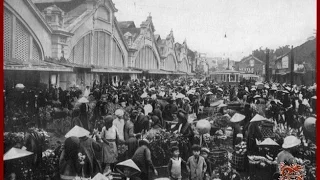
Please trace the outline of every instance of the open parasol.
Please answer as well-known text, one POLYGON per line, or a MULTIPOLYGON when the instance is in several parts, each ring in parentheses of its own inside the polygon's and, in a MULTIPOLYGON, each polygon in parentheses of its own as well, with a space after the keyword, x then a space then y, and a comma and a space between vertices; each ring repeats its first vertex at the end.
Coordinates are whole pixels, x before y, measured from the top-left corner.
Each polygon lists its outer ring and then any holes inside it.
POLYGON ((76 137, 82 137, 87 136, 91 133, 89 131, 83 128, 76 125, 77 126, 74 126, 65 136, 66 138, 73 137, 71 136, 76 137))
POLYGON ((186 96, 180 93, 174 97, 178 98, 176 99, 182 99, 186 96))
POLYGON ((9 160, 20 158, 28 156, 33 154, 33 153, 22 149, 14 148, 14 147, 12 148, 7 152, 4 154, 4 161, 9 160))
POLYGON ((83 97, 81 98, 76 102, 81 103, 89 103, 89 100, 87 98, 83 97))
POLYGON ((215 107, 221 105, 219 104, 223 104, 224 100, 220 100, 215 102, 214 102, 210 104, 211 107, 215 107))
POLYGON ((111 180, 109 178, 104 175, 100 173, 96 174, 91 180, 111 180))
POLYGON ((26 87, 24 85, 20 83, 21 84, 18 84, 14 87, 17 89, 22 89, 26 87))
POLYGON ((128 178, 128 177, 132 177, 132 176, 140 173, 141 171, 137 165, 130 159, 127 160, 119 163, 115 166, 115 169, 121 174, 128 178))

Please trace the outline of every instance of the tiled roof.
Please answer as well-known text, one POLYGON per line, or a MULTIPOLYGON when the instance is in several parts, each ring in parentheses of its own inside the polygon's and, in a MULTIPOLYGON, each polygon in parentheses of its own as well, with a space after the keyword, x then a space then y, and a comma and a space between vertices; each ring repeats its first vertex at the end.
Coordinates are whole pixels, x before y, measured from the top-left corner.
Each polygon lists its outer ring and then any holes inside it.
POLYGON ((136 28, 135 23, 132 21, 120 21, 122 22, 118 22, 118 24, 120 28, 120 29, 127 28, 136 28))

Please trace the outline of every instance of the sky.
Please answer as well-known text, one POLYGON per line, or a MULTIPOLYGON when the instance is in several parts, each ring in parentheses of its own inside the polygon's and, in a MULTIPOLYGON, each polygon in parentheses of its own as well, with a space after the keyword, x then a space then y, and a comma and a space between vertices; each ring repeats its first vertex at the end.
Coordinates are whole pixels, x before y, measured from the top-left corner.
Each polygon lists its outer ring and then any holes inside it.
POLYGON ((219 57, 228 58, 238 61, 245 56, 250 55, 252 51, 261 47, 266 48, 275 49, 280 46, 289 45, 297 46, 307 41, 308 37, 313 36, 316 29, 316 0, 196 0, 113 0, 117 9, 116 16, 118 21, 134 21, 136 26, 140 27, 141 22, 146 20, 147 16, 151 13, 153 23, 155 27, 155 34, 159 34, 162 38, 166 38, 172 28, 175 41, 181 43, 186 39, 188 47, 192 50, 207 54, 207 57, 219 57))

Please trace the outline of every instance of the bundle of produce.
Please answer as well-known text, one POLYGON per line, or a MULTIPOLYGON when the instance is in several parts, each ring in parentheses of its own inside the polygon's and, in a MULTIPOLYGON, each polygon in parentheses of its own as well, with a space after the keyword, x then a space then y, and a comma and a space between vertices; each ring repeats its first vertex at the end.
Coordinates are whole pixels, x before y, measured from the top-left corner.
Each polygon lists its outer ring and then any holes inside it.
POLYGON ((167 165, 171 156, 171 152, 170 150, 172 141, 178 142, 178 144, 180 151, 181 157, 185 159, 188 158, 188 150, 189 152, 188 146, 189 142, 189 138, 181 135, 182 134, 177 134, 163 131, 159 131, 156 135, 151 138, 147 139, 150 141, 150 149, 153 161, 155 166, 162 166, 167 165))
POLYGON ((241 142, 241 143, 235 146, 235 153, 239 155, 245 155, 247 151, 247 147, 246 142, 241 142))
POLYGON ((229 117, 224 115, 220 115, 222 116, 218 116, 210 117, 209 120, 210 121, 212 122, 212 127, 221 128, 225 128, 229 125, 230 121, 229 117))
POLYGON ((12 132, 5 132, 4 135, 4 144, 5 152, 6 152, 13 147, 22 147, 22 146, 24 142, 24 133, 22 132, 10 133, 12 132))

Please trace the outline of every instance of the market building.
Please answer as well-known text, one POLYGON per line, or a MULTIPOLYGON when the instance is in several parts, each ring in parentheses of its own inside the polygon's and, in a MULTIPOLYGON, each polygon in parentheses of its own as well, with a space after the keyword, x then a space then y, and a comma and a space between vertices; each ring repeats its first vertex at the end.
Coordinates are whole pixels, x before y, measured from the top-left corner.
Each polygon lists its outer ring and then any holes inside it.
POLYGON ((71 86, 78 85, 82 88, 92 85, 94 81, 99 82, 117 84, 119 80, 131 79, 129 74, 142 72, 128 69, 128 48, 124 40, 114 14, 117 10, 111 1, 84 0, 75 2, 71 0, 52 5, 55 0, 37 1, 34 3, 29 0, 18 1, 15 0, 11 1, 5 1, 5 21, 6 25, 5 34, 5 72, 12 85, 17 82, 32 86, 39 86, 40 83, 44 86, 54 85, 66 89, 71 86), (21 78, 30 79, 28 73, 31 78, 35 82, 31 84, 25 80, 21 80, 21 78), (20 78, 16 80, 12 77, 20 78))
POLYGON ((146 20, 147 21, 142 22, 139 28, 135 25, 133 21, 129 21, 119 22, 119 26, 124 36, 125 41, 129 48, 128 54, 129 54, 128 65, 130 68, 143 72, 139 74, 135 73, 131 74, 131 79, 144 78, 157 78, 157 75, 163 75, 167 74, 167 72, 160 70, 161 63, 161 59, 159 50, 154 36, 155 28, 153 24, 151 15, 149 15, 146 20))
POLYGON ((161 64, 160 69, 164 71, 167 71, 167 77, 173 77, 170 75, 177 75, 182 74, 177 72, 178 67, 178 63, 176 55, 174 49, 174 40, 173 31, 171 30, 169 35, 164 39, 161 39, 161 36, 157 34, 155 36, 156 41, 160 51, 161 60, 161 64))
POLYGON ((301 45, 294 48, 289 52, 277 58, 275 62, 275 68, 273 78, 276 82, 291 84, 291 64, 294 60, 294 69, 293 78, 294 84, 301 85, 312 85, 316 80, 316 73, 315 69, 316 65, 316 39, 313 39, 306 42, 301 45), (293 52, 293 57, 292 55, 293 52))

